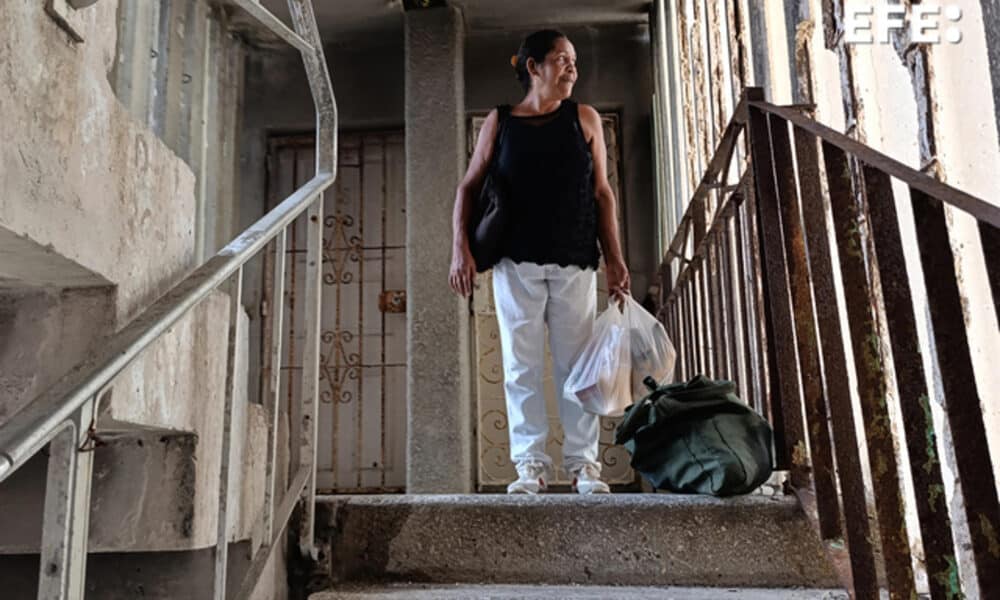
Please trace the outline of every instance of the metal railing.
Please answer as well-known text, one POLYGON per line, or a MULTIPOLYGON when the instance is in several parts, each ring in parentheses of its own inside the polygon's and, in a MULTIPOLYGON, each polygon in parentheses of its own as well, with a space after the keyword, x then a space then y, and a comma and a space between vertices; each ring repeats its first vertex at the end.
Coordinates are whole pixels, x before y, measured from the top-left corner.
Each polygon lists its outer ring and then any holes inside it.
MULTIPOLYGON (((801 107, 781 107, 765 102, 760 88, 747 89, 660 268, 660 315, 678 347, 680 378, 702 373, 736 380, 744 397, 770 420, 775 430, 777 468, 789 470, 789 485, 809 510, 823 540, 847 542, 842 578, 857 598, 878 598, 877 561, 881 560, 891 598, 917 597, 904 506, 904 495, 887 404, 892 374, 898 388, 899 418, 914 492, 905 502, 916 509, 931 598, 956 598, 971 586, 971 573, 960 577, 950 514, 945 498, 937 436, 917 333, 918 324, 892 182, 908 187, 941 387, 969 532, 979 598, 1000 598, 1000 512, 981 405, 984 393, 977 388, 944 204, 976 218, 995 308, 1000 316, 1000 209, 900 163, 803 115, 801 107), (724 177, 741 133, 748 145, 748 164, 738 184, 729 187, 724 177), (848 371, 854 372, 863 424, 864 446, 857 440, 848 371), (860 448, 866 447, 872 485, 866 492, 860 448), (716 208, 709 201, 713 190, 723 192, 716 208), (883 345, 879 327, 883 321, 890 342, 883 345), (847 314, 848 331, 841 330, 841 310, 847 314), (843 289, 843 308, 835 291, 843 289), (854 360, 845 355, 849 343, 854 360)), ((827 544, 835 556, 840 544, 827 544)))
MULTIPOLYGON (((243 267, 271 242, 275 245, 274 285, 276 299, 283 296, 287 229, 304 212, 307 236, 304 358, 301 372, 299 464, 294 466, 288 489, 278 492, 276 482, 279 368, 271 368, 266 405, 268 423, 265 494, 262 518, 263 543, 255 554, 236 597, 248 597, 299 501, 304 505, 298 535, 301 552, 315 555, 313 539, 315 504, 316 440, 319 364, 323 193, 336 179, 337 151, 337 110, 311 0, 289 0, 294 32, 254 0, 225 0, 301 51, 317 112, 316 176, 161 297, 143 313, 104 344, 103 348, 18 412, 0 430, 0 483, 48 445, 49 456, 42 531, 38 598, 80 599, 84 598, 94 441, 99 402, 128 367, 216 289, 227 288, 230 296, 228 353, 224 401, 224 418, 218 512, 213 598, 225 599, 229 517, 229 470, 238 316, 242 309, 243 267)), ((281 359, 282 302, 277 301, 272 315, 274 332, 269 350, 274 366, 281 359)))

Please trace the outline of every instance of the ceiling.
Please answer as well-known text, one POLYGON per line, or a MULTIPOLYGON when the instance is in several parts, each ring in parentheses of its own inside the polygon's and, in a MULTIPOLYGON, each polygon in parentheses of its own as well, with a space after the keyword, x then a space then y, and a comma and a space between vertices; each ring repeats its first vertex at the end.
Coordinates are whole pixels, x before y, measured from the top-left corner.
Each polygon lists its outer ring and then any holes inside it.
MULTIPOLYGON (((465 16, 467 27, 471 32, 524 29, 537 26, 562 26, 646 22, 649 0, 451 0, 450 4, 461 7, 465 16)), ((317 21, 325 43, 352 41, 376 35, 401 35, 403 26, 402 0, 313 0, 317 21)), ((289 15, 286 0, 263 0, 263 4, 287 22, 289 15)))

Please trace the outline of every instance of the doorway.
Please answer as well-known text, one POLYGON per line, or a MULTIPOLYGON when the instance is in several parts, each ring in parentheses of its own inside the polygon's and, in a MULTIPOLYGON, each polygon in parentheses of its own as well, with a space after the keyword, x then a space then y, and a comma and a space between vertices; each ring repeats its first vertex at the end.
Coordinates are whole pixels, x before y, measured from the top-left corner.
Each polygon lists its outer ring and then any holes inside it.
MULTIPOLYGON (((343 133, 339 136, 338 178, 324 198, 323 273, 317 454, 317 488, 320 493, 384 493, 405 491, 406 455, 406 269, 405 152, 403 131, 343 133)), ((304 295, 305 233, 301 218, 289 230, 286 265, 285 321, 281 385, 282 396, 294 407, 298 378, 287 375, 301 368, 303 333, 295 299, 304 295)), ((313 136, 275 137, 269 143, 268 199, 271 208, 315 175, 313 136)))

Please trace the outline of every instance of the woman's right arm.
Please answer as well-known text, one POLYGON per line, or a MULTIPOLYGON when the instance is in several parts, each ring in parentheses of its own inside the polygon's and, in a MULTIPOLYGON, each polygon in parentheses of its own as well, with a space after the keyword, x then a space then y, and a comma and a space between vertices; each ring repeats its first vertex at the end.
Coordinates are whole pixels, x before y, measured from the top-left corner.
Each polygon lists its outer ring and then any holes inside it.
POLYGON ((450 286, 457 293, 466 297, 471 295, 476 271, 476 265, 471 253, 467 232, 469 219, 476 194, 480 189, 491 159, 498 122, 498 112, 494 109, 487 117, 480 131, 475 149, 464 178, 457 188, 453 216, 453 250, 449 281, 450 286))

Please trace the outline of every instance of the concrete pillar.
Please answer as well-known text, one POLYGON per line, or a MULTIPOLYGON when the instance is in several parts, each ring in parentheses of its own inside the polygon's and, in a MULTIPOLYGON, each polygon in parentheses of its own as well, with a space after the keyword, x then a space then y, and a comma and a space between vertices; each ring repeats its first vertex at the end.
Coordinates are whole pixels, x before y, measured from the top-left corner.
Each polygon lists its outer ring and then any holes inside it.
POLYGON ((410 493, 471 493, 473 478, 472 427, 469 361, 469 320, 467 302, 454 296, 448 285, 451 249, 451 219, 455 189, 463 174, 465 163, 464 56, 464 23, 462 13, 455 7, 409 10, 405 18, 405 112, 407 211, 407 278, 408 382, 407 489, 410 493))

